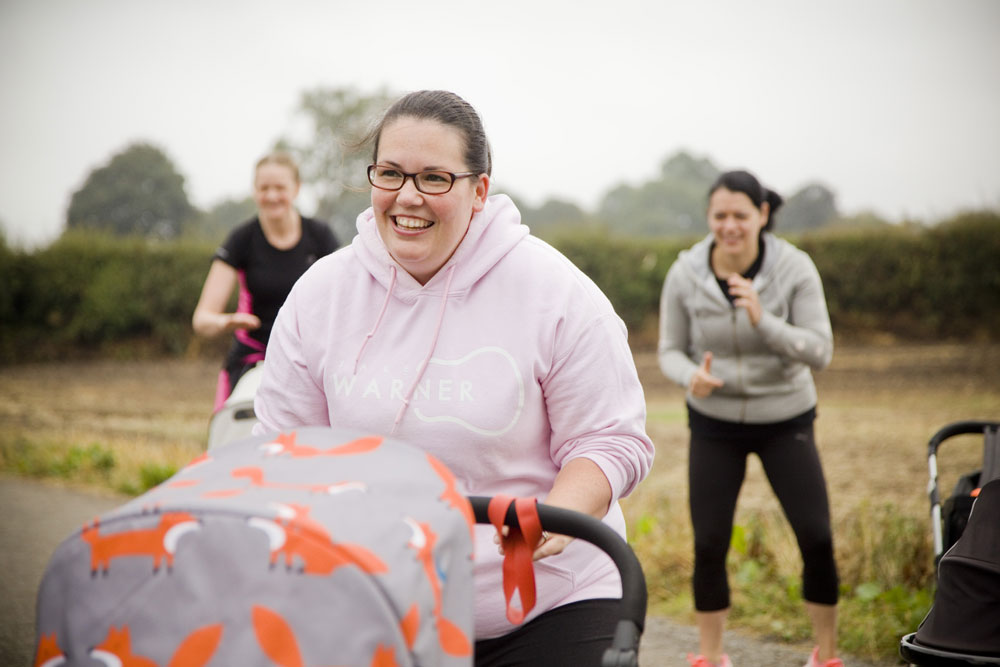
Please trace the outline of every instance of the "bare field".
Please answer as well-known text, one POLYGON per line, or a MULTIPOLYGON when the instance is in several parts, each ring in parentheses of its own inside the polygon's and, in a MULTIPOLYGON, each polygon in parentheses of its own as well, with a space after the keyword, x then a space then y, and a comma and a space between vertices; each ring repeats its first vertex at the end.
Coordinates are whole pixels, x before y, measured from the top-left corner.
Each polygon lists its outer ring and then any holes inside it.
MULTIPOLYGON (((839 345, 831 367, 816 375, 820 398, 817 438, 824 462, 834 513, 848 512, 864 499, 892 502, 908 513, 926 513, 927 441, 943 424, 962 419, 1000 419, 1000 344, 839 345)), ((97 361, 0 367, 0 431, 5 439, 19 436, 30 442, 135 446, 136 452, 156 452, 181 464, 204 449, 218 363, 210 359, 145 361, 97 361)), ((682 392, 661 375, 653 352, 638 352, 635 359, 646 390, 649 413, 648 428, 658 450, 651 478, 640 488, 639 495, 674 495, 685 487, 687 434, 682 392)), ((950 440, 941 452, 942 488, 949 489, 958 475, 976 467, 981 459, 981 439, 971 436, 950 440)), ((771 494, 753 458, 740 507, 758 507, 772 502, 771 494)))
MULTIPOLYGON (((940 427, 959 419, 1000 419, 1000 344, 875 345, 839 345, 831 367, 816 375, 820 398, 817 436, 831 497, 835 534, 865 507, 889 505, 892 512, 927 521, 927 441, 940 427)), ((205 449, 218 360, 200 358, 142 361, 97 361, 0 367, 0 472, 16 472, 4 451, 86 448, 96 445, 115 454, 115 469, 134 471, 147 464, 180 467, 205 449)), ((650 476, 623 504, 631 527, 640 526, 647 515, 662 517, 650 534, 636 541, 637 552, 652 576, 657 568, 674 571, 674 580, 684 579, 690 568, 690 534, 686 510, 687 433, 683 391, 662 377, 653 352, 638 352, 634 357, 646 390, 649 431, 658 453, 650 476)), ((785 571, 797 571, 796 549, 757 460, 751 458, 737 517, 765 516, 769 543, 775 543, 785 571)), ((644 641, 644 654, 657 656, 657 664, 681 664, 679 646, 694 645, 690 614, 676 606, 659 610, 682 624, 656 616, 644 641)), ((948 441, 940 453, 941 489, 947 495, 959 475, 979 467, 982 457, 982 437, 964 436, 948 441)), ((777 654, 790 649, 779 643, 734 638, 729 649, 742 665, 801 664, 800 658, 777 654), (742 653, 738 641, 750 642, 742 653)), ((65 474, 56 482, 106 492, 119 481, 65 474)), ((861 660, 861 655, 893 665, 894 646, 858 648, 856 664, 876 664, 861 660)), ((651 602, 665 597, 651 589, 651 602)), ((756 633, 771 635, 769 625, 756 633)), ((794 647, 803 654, 809 646, 794 647)))
MULTIPOLYGON (((1000 345, 890 345, 838 346, 831 366, 816 375, 819 397, 817 435, 835 519, 864 501, 892 503, 906 513, 927 514, 927 442, 937 429, 953 421, 968 419, 1000 419, 1000 345)), ((646 390, 649 414, 648 429, 658 448, 652 476, 637 493, 641 495, 660 494, 675 497, 677 490, 686 491, 687 432, 682 390, 661 376, 654 353, 638 353, 635 359, 646 390)), ((949 440, 940 450, 941 490, 951 489, 958 476, 980 465, 982 437, 964 436, 949 440)), ((757 460, 751 457, 746 484, 741 495, 741 508, 777 507, 757 460)))

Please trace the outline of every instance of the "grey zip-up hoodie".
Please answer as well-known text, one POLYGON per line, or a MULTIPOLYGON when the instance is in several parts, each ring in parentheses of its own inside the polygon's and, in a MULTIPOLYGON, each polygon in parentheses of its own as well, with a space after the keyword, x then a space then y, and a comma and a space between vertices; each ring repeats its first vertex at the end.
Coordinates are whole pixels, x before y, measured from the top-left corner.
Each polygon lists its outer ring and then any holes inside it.
POLYGON ((698 412, 717 419, 741 423, 775 423, 800 415, 816 405, 817 395, 811 372, 828 366, 833 354, 832 332, 819 272, 807 254, 788 242, 766 232, 762 236, 766 248, 763 264, 751 283, 759 295, 764 315, 754 328, 745 309, 732 306, 721 290, 708 262, 713 239, 711 235, 681 253, 668 272, 661 296, 658 358, 664 375, 686 388, 707 350, 713 354, 710 372, 726 383, 705 399, 687 395, 687 402, 698 412))

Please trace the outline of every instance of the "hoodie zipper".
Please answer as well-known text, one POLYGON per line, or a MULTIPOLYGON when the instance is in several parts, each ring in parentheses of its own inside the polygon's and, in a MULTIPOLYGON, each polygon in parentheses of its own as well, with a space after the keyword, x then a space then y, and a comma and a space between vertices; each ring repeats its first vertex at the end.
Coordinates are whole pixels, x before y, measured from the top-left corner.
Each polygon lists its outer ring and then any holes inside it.
POLYGON ((740 391, 744 396, 741 400, 739 420, 740 423, 744 422, 746 417, 747 397, 745 396, 743 378, 743 365, 742 354, 738 340, 737 327, 737 309, 731 306, 731 318, 734 355, 736 362, 736 368, 738 384, 740 391))

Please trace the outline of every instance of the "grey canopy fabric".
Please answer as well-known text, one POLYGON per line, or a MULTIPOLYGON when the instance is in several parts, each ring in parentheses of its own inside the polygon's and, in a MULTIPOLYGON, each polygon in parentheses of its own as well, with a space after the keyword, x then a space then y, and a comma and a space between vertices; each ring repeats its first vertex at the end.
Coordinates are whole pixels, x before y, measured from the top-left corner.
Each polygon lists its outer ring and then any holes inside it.
POLYGON ((400 442, 329 428, 304 428, 295 432, 250 437, 208 452, 161 485, 85 525, 56 548, 39 588, 35 664, 60 665, 138 664, 145 665, 359 665, 363 666, 470 665, 472 660, 472 511, 446 467, 420 450, 400 442))

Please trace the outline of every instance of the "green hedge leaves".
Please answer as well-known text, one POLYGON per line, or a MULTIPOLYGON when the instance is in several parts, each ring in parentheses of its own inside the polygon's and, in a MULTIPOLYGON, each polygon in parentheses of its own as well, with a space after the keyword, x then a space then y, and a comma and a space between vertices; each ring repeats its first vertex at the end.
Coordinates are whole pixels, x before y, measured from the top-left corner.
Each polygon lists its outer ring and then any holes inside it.
MULTIPOLYGON (((190 319, 211 260, 215 245, 198 241, 149 241, 70 232, 48 247, 30 252, 13 249, 0 239, 0 363, 61 358, 90 351, 104 353, 122 343, 140 341, 145 353, 177 355, 187 349, 192 338, 190 319)), ((822 276, 835 333, 839 336, 886 334, 905 340, 1000 340, 1000 212, 966 213, 933 227, 910 225, 865 229, 828 228, 790 239, 811 255, 822 276)), ((548 239, 602 288, 628 326, 634 346, 655 345, 658 304, 663 278, 679 252, 697 239, 621 239, 595 230, 574 234, 563 233, 548 239)))

